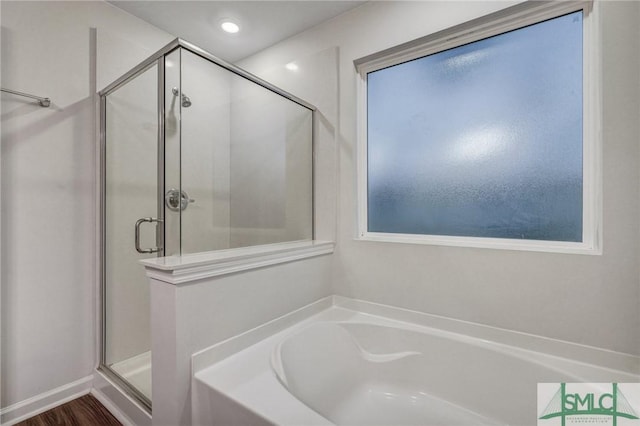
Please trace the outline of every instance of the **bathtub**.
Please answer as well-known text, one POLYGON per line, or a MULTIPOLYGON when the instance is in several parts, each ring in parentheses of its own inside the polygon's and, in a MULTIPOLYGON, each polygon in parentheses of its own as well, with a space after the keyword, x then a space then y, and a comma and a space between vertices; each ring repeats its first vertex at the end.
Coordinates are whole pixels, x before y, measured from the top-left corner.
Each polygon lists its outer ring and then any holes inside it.
MULTIPOLYGON (((254 331, 211 348, 194 359, 193 402, 194 424, 368 425, 535 425, 538 417, 537 384, 545 382, 639 382, 637 357, 471 324, 436 318, 446 329, 424 325, 434 318, 417 314, 385 307, 383 316, 346 308, 333 303, 330 307, 268 336, 277 326, 271 324, 271 330, 254 331), (461 329, 475 331, 475 336, 460 333, 461 329), (526 347, 545 348, 547 353, 526 347), (601 359, 606 366, 592 364, 601 359), (558 356, 572 354, 576 359, 558 356), (521 342, 520 347, 508 343, 521 342), (493 336, 493 341, 482 337, 493 336)), ((360 301, 358 308, 368 305, 360 301)))

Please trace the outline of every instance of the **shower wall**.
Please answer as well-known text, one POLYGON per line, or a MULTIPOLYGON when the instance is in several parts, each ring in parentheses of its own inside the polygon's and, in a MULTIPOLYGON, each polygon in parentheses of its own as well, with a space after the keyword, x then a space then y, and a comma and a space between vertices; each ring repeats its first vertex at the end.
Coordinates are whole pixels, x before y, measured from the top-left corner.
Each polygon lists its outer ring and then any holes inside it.
POLYGON ((312 196, 310 171, 312 167, 311 156, 311 145, 308 139, 312 129, 311 115, 309 111, 273 93, 242 78, 236 77, 232 80, 231 122, 232 145, 231 150, 231 192, 230 205, 231 217, 230 248, 311 238, 312 196))
POLYGON ((232 77, 228 71, 190 52, 183 49, 181 53, 182 69, 181 77, 182 93, 189 97, 192 103, 188 108, 182 108, 182 130, 181 169, 182 188, 194 200, 182 213, 182 249, 184 253, 191 253, 230 248, 230 145, 231 123, 230 98, 232 77))
MULTIPOLYGON (((172 177, 167 180, 179 181, 183 191, 193 200, 178 218, 177 212, 167 212, 167 233, 173 233, 179 219, 181 223, 182 254, 297 240, 310 239, 312 235, 312 148, 311 143, 312 115, 309 110, 261 86, 233 73, 186 50, 181 48, 181 66, 178 81, 172 64, 179 61, 175 52, 166 71, 168 86, 182 86, 182 94, 189 97, 192 105, 180 107, 180 103, 173 94, 166 105, 167 174, 176 170, 172 157, 180 157, 180 179, 172 177), (179 153, 172 147, 179 138, 179 153)), ((169 96, 171 88, 167 87, 165 96, 169 96)))

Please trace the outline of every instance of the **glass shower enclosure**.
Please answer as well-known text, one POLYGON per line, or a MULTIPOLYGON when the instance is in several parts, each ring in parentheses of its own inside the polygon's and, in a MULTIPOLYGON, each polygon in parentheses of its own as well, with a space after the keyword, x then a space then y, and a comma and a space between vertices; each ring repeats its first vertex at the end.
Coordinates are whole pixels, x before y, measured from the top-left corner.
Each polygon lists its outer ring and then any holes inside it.
POLYGON ((152 398, 149 284, 139 260, 151 257, 177 255, 250 246, 313 239, 313 106, 183 40, 176 39, 100 92, 101 194, 100 210, 101 234, 101 356, 99 369, 150 411, 152 398))

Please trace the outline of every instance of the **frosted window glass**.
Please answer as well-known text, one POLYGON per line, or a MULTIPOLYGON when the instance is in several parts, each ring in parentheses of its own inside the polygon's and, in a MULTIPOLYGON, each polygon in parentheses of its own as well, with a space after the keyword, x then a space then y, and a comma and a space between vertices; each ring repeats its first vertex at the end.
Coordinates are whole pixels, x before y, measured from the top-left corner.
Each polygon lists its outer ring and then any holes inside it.
POLYGON ((582 167, 582 15, 581 11, 370 73, 367 80, 368 118, 368 232, 374 232, 582 242, 582 167))

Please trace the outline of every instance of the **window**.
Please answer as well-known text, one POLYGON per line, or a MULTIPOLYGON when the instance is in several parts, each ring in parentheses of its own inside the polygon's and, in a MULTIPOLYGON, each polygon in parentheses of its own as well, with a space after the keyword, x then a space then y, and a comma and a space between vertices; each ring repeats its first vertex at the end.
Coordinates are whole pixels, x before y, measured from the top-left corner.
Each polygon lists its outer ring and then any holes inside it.
POLYGON ((593 109, 594 101, 591 64, 593 53, 589 34, 590 3, 562 3, 516 6, 500 18, 490 18, 433 37, 422 43, 416 43, 356 62, 362 81, 360 93, 359 204, 360 238, 387 241, 413 242, 547 251, 599 253, 599 234, 597 128, 599 120, 593 109))

